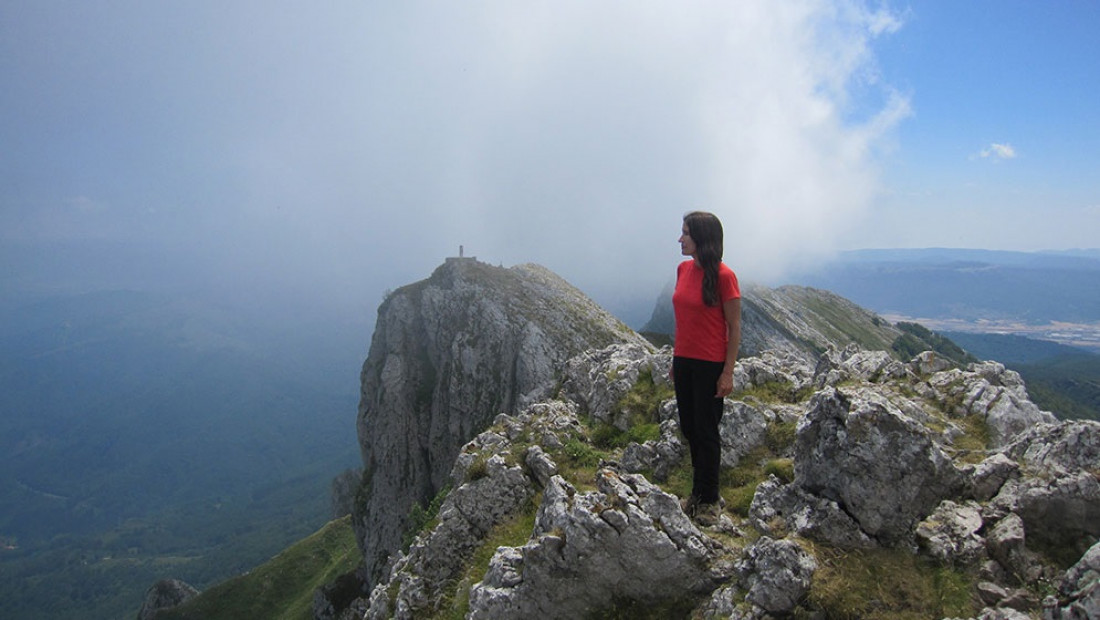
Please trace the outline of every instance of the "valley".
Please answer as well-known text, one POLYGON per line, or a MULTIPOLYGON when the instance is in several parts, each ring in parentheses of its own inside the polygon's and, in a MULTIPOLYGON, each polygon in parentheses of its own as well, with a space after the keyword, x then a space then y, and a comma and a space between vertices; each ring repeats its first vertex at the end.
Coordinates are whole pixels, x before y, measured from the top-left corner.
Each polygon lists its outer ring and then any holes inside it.
POLYGON ((1037 340, 1048 341, 1067 346, 1083 349, 1090 352, 1100 354, 1100 322, 1082 323, 1055 321, 1040 324, 1036 324, 1014 319, 974 319, 922 317, 899 314, 884 314, 882 317, 893 323, 902 322, 912 322, 919 323, 937 332, 962 332, 989 335, 1015 335, 1037 340))

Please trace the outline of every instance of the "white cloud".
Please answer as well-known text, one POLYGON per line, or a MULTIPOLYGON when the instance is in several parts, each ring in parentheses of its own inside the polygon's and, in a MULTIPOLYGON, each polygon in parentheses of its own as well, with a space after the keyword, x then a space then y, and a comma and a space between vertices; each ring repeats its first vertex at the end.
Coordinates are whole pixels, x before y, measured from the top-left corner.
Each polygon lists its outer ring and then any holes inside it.
MULTIPOLYGON (((648 296, 674 273, 681 214, 694 208, 713 210, 727 225, 727 261, 746 276, 766 279, 829 251, 843 231, 866 215, 880 190, 876 158, 909 110, 909 101, 878 82, 872 43, 899 28, 902 18, 860 0, 747 0, 563 2, 329 3, 311 8, 250 3, 148 3, 72 16, 59 9, 44 17, 37 30, 14 24, 28 48, 58 39, 53 29, 68 18, 78 54, 41 53, 43 59, 82 58, 65 76, 26 67, 26 85, 44 84, 42 101, 81 101, 83 92, 106 93, 80 114, 111 143, 49 145, 72 161, 72 192, 100 196, 125 226, 149 225, 128 213, 155 211, 174 241, 224 268, 263 270, 312 285, 325 277, 343 288, 389 288, 422 276, 459 246, 491 263, 541 262, 589 291, 616 288, 648 296)), ((24 115, 11 121, 36 132, 23 142, 39 143, 72 114, 63 108, 52 118, 27 101, 24 115)))
POLYGON ((1016 158, 1017 154, 1014 148, 1010 144, 992 143, 980 152, 980 157, 984 159, 988 158, 992 158, 996 160, 1004 160, 1016 158))

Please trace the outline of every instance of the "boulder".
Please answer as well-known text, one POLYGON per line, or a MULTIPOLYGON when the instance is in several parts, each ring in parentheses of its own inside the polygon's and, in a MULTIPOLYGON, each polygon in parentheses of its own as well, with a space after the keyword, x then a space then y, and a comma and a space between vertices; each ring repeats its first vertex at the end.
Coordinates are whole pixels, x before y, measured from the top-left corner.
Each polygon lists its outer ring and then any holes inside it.
POLYGON ((749 517, 755 529, 773 536, 781 536, 785 532, 828 543, 841 548, 867 548, 876 546, 874 541, 860 529, 859 524, 832 500, 810 494, 796 484, 782 484, 775 476, 771 476, 757 487, 750 508, 749 517))
POLYGON ((920 523, 916 530, 916 539, 922 548, 928 555, 944 564, 962 566, 976 566, 985 556, 985 542, 979 533, 984 525, 981 515, 981 508, 975 501, 959 504, 950 500, 944 500, 931 515, 920 523))
POLYGON ((942 500, 956 496, 964 484, 964 476, 932 438, 928 430, 885 400, 851 400, 836 388, 826 388, 813 396, 808 413, 798 428, 795 462, 795 483, 809 493, 834 501, 859 524, 859 529, 882 544, 893 545, 909 540, 916 524, 934 510, 942 500))
POLYGON ((789 539, 777 540, 764 536, 758 540, 746 550, 744 556, 736 565, 740 574, 740 585, 746 591, 745 600, 773 615, 780 616, 790 614, 806 595, 810 588, 812 576, 818 568, 813 556, 789 539))
POLYGON ((602 468, 597 475, 597 491, 582 493, 560 477, 553 477, 544 492, 532 539, 523 547, 501 547, 494 556, 483 581, 471 588, 469 618, 567 618, 586 617, 612 608, 618 600, 658 603, 694 596, 702 599, 731 577, 731 568, 721 569, 722 546, 699 531, 680 509, 678 500, 638 475, 621 473, 612 468, 602 468))

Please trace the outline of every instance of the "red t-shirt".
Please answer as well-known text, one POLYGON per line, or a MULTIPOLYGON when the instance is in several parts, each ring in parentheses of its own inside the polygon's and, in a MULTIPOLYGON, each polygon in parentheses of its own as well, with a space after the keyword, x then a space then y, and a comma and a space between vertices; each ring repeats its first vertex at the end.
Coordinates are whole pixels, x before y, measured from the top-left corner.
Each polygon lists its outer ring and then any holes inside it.
MULTIPOLYGON (((702 291, 703 269, 692 260, 687 260, 678 265, 676 286, 673 295, 675 318, 674 356, 717 362, 725 362, 728 343, 728 329, 722 305, 706 306, 703 301, 702 291)), ((726 264, 719 263, 718 293, 721 303, 741 296, 736 275, 726 264)))

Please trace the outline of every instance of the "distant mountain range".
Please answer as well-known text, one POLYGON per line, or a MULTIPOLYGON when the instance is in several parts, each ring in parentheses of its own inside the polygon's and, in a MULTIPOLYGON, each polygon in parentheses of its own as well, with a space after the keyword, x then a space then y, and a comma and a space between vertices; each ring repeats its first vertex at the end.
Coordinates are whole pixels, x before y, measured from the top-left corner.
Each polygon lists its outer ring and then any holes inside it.
POLYGON ((794 276, 792 281, 809 286, 827 289, 891 319, 915 319, 932 328, 944 331, 1017 334, 1100 351, 1100 250, 1079 250, 1067 252, 1017 252, 938 248, 903 250, 864 250, 842 253, 837 259, 814 270, 794 276))

